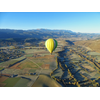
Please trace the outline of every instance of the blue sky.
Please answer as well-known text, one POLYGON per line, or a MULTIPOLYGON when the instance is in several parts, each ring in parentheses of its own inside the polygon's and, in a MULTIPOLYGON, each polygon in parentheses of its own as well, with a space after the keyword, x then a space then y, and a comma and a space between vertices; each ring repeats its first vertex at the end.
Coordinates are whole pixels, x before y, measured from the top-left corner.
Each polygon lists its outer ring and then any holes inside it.
POLYGON ((0 29, 21 29, 25 30, 32 29, 38 29, 42 28, 47 29, 57 29, 61 30, 59 29, 71 30, 75 32, 80 32, 84 33, 82 32, 89 33, 100 33, 100 13, 98 12, 0 12, 0 29))

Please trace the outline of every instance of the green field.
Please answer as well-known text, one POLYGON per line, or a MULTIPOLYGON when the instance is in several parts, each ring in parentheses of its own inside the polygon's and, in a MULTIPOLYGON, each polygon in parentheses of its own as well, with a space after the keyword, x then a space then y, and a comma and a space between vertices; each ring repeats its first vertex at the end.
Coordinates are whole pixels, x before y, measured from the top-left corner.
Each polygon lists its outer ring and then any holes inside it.
POLYGON ((2 68, 4 67, 0 67, 0 70, 4 69, 2 68))
POLYGON ((19 74, 24 73, 24 71, 19 69, 6 69, 1 72, 4 74, 19 74))
POLYGON ((41 62, 36 63, 40 66, 44 63, 42 62, 41 62))
POLYGON ((34 55, 32 54, 27 54, 26 57, 32 57, 34 55))
POLYGON ((47 61, 46 59, 44 60, 44 59, 38 59, 37 57, 36 59, 31 59, 31 61, 28 61, 32 63, 32 65, 36 65, 38 67, 36 64, 38 64, 40 67, 43 64, 47 61), (34 61, 32 62, 32 61, 34 61), (36 62, 34 63, 34 62, 36 62), (35 63, 36 63, 36 64, 35 63))
POLYGON ((38 66, 34 63, 31 61, 26 60, 26 61, 22 63, 17 67, 21 67, 21 69, 28 68, 38 68, 38 66))
POLYGON ((28 82, 30 82, 30 80, 21 78, 14 86, 15 87, 27 87, 28 82))
POLYGON ((22 78, 17 77, 19 78, 10 78, 6 79, 3 83, 6 83, 5 87, 12 87, 22 78))
POLYGON ((31 69, 30 68, 29 73, 33 73, 37 70, 35 69, 31 69))

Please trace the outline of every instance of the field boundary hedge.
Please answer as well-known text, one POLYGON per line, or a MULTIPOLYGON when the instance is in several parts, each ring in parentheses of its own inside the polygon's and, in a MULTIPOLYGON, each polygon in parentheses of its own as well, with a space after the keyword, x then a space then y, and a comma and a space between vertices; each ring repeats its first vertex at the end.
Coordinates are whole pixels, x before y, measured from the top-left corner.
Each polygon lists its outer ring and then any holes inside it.
POLYGON ((9 65, 8 68, 13 66, 14 65, 21 62, 22 61, 26 59, 27 58, 25 58, 21 60, 9 65))

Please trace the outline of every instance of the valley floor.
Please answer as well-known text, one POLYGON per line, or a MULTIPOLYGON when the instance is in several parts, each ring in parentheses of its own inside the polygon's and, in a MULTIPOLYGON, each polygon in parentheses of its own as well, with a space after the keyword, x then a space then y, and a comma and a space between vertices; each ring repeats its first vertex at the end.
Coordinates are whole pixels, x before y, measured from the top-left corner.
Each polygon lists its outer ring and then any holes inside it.
POLYGON ((57 61, 58 65, 56 69, 51 73, 51 77, 55 79, 57 81, 63 86, 68 87, 77 87, 75 86, 82 87, 95 87, 100 86, 100 62, 99 64, 100 55, 99 53, 93 52, 84 47, 74 45, 72 46, 66 46, 62 49, 64 50, 60 52, 58 52, 57 57, 57 61))
POLYGON ((84 46, 72 45, 65 45, 65 43, 62 47, 62 44, 60 47, 60 44, 51 56, 48 51, 44 49, 42 49, 42 50, 36 47, 36 49, 28 49, 24 50, 25 54, 25 55, 21 57, 16 59, 12 59, 8 61, 1 63, 0 64, 0 86, 3 87, 26 87, 37 86, 35 87, 42 86, 48 86, 52 87, 55 86, 74 87, 95 87, 100 86, 100 53, 95 52, 93 51, 89 48, 84 46), (55 85, 51 84, 48 84, 52 81, 55 85), (43 80, 40 79, 44 77, 44 83, 43 80))

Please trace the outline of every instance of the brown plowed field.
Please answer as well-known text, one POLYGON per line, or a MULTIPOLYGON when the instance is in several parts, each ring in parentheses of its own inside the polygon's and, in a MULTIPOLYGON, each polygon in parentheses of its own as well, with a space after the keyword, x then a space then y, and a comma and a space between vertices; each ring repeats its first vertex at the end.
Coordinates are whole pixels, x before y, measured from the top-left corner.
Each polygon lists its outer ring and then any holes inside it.
POLYGON ((19 63, 16 64, 9 68, 12 69, 21 69, 21 67, 17 67, 21 64, 19 63))
POLYGON ((50 64, 43 64, 41 67, 45 69, 49 69, 50 64))
POLYGON ((8 77, 2 76, 0 79, 0 83, 6 80, 7 78, 8 80, 8 77))

